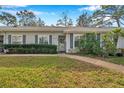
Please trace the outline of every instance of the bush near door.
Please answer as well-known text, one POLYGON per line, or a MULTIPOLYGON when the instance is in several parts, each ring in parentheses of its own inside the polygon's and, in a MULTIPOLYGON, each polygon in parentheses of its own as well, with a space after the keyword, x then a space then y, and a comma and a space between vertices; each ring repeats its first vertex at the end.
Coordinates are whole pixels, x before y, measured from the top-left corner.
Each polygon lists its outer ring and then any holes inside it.
POLYGON ((12 54, 17 54, 15 53, 20 54, 43 54, 41 53, 48 54, 53 54, 57 53, 57 46, 55 45, 48 45, 34 44, 27 44, 23 45, 15 44, 5 44, 7 45, 3 45, 4 49, 8 49, 9 52, 7 53, 12 54))

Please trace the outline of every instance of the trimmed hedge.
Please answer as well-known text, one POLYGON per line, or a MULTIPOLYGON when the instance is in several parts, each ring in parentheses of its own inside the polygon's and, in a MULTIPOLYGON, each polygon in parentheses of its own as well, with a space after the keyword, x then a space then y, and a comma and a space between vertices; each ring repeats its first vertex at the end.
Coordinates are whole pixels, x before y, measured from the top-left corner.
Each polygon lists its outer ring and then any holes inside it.
POLYGON ((12 54, 53 54, 57 53, 57 46, 55 45, 48 45, 34 44, 27 44, 23 45, 15 44, 7 44, 2 46, 4 47, 4 48, 9 50, 9 52, 7 53, 12 54))

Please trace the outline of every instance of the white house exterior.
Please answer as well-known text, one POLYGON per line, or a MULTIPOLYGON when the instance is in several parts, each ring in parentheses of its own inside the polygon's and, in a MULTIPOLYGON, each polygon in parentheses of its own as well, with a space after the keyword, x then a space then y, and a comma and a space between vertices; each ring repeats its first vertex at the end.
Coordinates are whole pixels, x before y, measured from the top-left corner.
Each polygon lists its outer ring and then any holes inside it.
MULTIPOLYGON (((100 37, 103 36, 101 35, 107 32, 112 30, 112 28, 92 28, 76 27, 0 27, 0 44, 46 44, 46 43, 48 44, 57 45, 57 50, 61 52, 62 51, 68 53, 77 52, 77 50, 75 44, 76 39, 80 38, 80 36, 81 36, 85 33, 94 32, 99 33, 100 37)), ((101 43, 102 41, 102 39, 100 38, 101 43)))

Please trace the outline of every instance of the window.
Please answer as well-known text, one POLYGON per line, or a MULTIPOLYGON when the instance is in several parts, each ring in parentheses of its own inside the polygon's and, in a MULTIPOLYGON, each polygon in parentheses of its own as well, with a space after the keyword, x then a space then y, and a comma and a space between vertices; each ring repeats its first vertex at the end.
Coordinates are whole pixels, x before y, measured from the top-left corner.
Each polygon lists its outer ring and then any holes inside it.
POLYGON ((100 41, 100 33, 98 33, 96 37, 96 39, 100 41))
POLYGON ((39 39, 39 44, 48 44, 48 37, 46 36, 40 36, 39 39))
POLYGON ((0 35, 0 44, 3 44, 3 35, 0 35))
POLYGON ((22 36, 12 36, 12 44, 22 44, 22 36))
POLYGON ((80 42, 81 36, 75 36, 75 47, 79 47, 80 46, 80 42))

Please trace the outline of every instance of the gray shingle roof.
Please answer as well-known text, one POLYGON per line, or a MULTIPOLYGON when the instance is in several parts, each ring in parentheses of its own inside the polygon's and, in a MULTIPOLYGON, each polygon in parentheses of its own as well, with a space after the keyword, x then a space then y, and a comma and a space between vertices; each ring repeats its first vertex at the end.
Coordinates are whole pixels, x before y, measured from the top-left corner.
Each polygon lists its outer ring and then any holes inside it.
POLYGON ((96 28, 98 27, 94 28, 90 27, 91 28, 85 27, 76 27, 74 28, 70 28, 65 30, 65 33, 76 33, 89 32, 104 32, 102 33, 106 32, 111 31, 115 28, 96 28))
POLYGON ((81 27, 0 27, 0 31, 2 32, 6 31, 4 32, 13 31, 22 31, 20 32, 25 31, 27 32, 28 31, 36 32, 34 31, 43 32, 47 32, 45 31, 50 32, 58 32, 71 33, 75 33, 90 32, 105 32, 113 30, 115 28, 95 28, 81 27))
POLYGON ((0 31, 50 31, 54 32, 58 31, 62 31, 66 28, 62 27, 0 27, 0 31))

